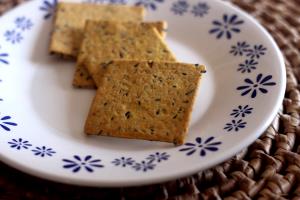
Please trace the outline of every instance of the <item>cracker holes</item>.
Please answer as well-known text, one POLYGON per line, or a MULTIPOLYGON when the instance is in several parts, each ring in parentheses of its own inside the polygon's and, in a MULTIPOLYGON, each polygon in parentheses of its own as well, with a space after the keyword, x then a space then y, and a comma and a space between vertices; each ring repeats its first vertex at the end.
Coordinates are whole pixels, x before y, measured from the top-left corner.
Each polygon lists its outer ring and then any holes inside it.
POLYGON ((131 112, 129 111, 128 110, 125 114, 125 116, 127 119, 131 118, 131 112))

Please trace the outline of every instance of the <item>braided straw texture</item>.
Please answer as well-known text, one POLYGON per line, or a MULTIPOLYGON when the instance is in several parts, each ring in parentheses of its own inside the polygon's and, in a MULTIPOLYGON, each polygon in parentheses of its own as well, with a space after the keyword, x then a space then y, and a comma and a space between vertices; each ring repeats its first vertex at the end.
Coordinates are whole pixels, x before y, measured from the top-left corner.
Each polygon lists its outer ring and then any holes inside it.
MULTIPOLYGON (((300 79, 300 0, 230 0, 235 4, 258 19, 261 23, 273 36, 280 48, 285 58, 287 73, 287 88, 282 107, 273 123, 261 137, 245 150, 224 163, 211 169, 199 173, 189 177, 161 184, 140 187, 107 189, 103 188, 88 188, 68 185, 52 182, 29 176, 0 163, 0 200, 21 199, 54 199, 124 199, 170 199, 174 200, 189 199, 225 199, 229 200, 246 199, 300 199, 300 130, 299 125, 300 95, 298 82, 300 79)), ((18 4, 26 0, 0 0, 0 14, 18 4)))

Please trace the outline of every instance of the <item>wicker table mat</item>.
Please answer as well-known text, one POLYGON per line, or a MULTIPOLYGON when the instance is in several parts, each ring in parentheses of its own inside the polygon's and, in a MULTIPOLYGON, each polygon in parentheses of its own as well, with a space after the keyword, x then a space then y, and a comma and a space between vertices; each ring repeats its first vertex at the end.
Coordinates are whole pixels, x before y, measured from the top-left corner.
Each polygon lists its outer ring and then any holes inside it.
MULTIPOLYGON (((300 79, 300 0, 232 0, 232 2, 258 19, 273 36, 284 54, 287 71, 287 88, 282 110, 268 130, 247 149, 224 163, 216 167, 183 179, 176 180, 161 184, 140 187, 107 189, 103 188, 88 188, 55 183, 30 176, 11 168, 0 162, 0 200, 23 199, 85 199, 89 200, 94 199, 187 199, 219 199, 223 198, 230 199, 300 199, 300 129, 299 125, 300 95, 298 82, 300 79)), ((0 14, 18 4, 27 0, 0 0, 0 14)))

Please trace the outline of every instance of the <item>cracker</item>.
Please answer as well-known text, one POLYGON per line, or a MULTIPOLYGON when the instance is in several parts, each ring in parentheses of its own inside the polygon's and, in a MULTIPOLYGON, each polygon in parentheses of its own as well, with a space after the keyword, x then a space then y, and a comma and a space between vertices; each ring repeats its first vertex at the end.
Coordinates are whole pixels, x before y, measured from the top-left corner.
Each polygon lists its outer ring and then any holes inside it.
POLYGON ((78 87, 92 88, 96 86, 102 77, 94 74, 96 70, 98 74, 102 72, 96 68, 102 68, 102 65, 112 60, 118 59, 122 59, 126 60, 131 59, 138 60, 171 61, 176 61, 175 57, 168 48, 156 29, 155 29, 151 23, 142 23, 102 21, 90 21, 88 20, 85 27, 85 35, 77 62, 77 68, 74 76, 73 85, 78 87), (84 69, 87 68, 88 72, 84 69), (95 83, 94 85, 93 79, 95 83))
POLYGON ((190 64, 167 62, 137 61, 127 61, 121 60, 107 63, 102 79, 101 84, 92 103, 84 128, 86 134, 91 135, 101 135, 126 138, 161 141, 173 143, 178 145, 183 143, 188 130, 189 123, 197 89, 202 74, 205 70, 205 66, 197 66, 190 64))
POLYGON ((158 21, 154 22, 145 22, 151 25, 155 28, 156 28, 156 29, 161 37, 164 39, 165 39, 167 31, 168 25, 166 21, 158 21))
POLYGON ((140 7, 131 7, 123 5, 103 5, 87 4, 65 3, 58 3, 55 16, 54 22, 54 26, 49 49, 51 53, 59 54, 65 56, 76 57, 83 37, 83 32, 85 21, 89 19, 96 20, 109 20, 132 21, 142 21, 144 16, 144 8, 140 7))

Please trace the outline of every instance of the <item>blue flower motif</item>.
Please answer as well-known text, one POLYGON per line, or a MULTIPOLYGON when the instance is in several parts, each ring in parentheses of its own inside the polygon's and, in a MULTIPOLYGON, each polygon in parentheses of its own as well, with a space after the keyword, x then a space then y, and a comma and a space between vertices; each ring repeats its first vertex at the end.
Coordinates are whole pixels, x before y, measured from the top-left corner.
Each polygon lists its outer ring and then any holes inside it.
POLYGON ((45 16, 44 14, 44 19, 48 19, 55 13, 55 9, 57 4, 57 0, 44 0, 43 3, 43 4, 39 9, 46 12, 45 16))
POLYGON ((126 4, 127 2, 127 0, 109 0, 109 3, 114 4, 126 4))
POLYGON ((208 14, 208 10, 211 8, 205 3, 199 3, 195 5, 194 5, 191 12, 193 13, 195 17, 199 16, 202 17, 207 14, 208 14))
POLYGON ((225 127, 223 128, 229 132, 233 130, 237 132, 238 130, 239 132, 239 129, 245 128, 247 123, 248 122, 245 122, 241 119, 237 121, 236 120, 232 120, 230 123, 226 123, 225 127))
POLYGON ((128 165, 133 165, 135 161, 130 157, 129 158, 121 157, 122 158, 118 158, 111 162, 116 166, 120 166, 125 167, 128 165))
POLYGON ((244 96, 248 94, 248 93, 251 94, 251 98, 255 98, 257 95, 257 94, 259 91, 264 94, 268 92, 268 91, 265 87, 273 86, 277 84, 276 83, 270 80, 272 79, 272 75, 268 75, 264 77, 263 78, 263 74, 259 73, 261 74, 258 74, 255 81, 252 80, 248 78, 247 77, 244 81, 246 85, 241 86, 237 87, 237 90, 241 90, 241 96, 244 96))
POLYGON ((189 5, 185 0, 180 0, 178 1, 173 3, 171 9, 171 11, 175 12, 173 13, 176 14, 182 15, 188 11, 189 5))
POLYGON ((109 3, 114 4, 125 4, 128 2, 125 0, 110 0, 109 3))
POLYGON ((247 56, 253 59, 254 58, 255 58, 259 59, 261 55, 262 56, 265 55, 267 48, 266 48, 262 45, 254 45, 254 48, 252 49, 248 49, 247 52, 248 52, 246 56, 247 56))
POLYGON ((37 147, 31 151, 34 152, 34 155, 44 157, 47 155, 47 156, 51 156, 56 153, 52 148, 48 148, 44 146, 40 147, 37 147))
POLYGON ((148 9, 155 10, 156 10, 157 6, 156 4, 158 3, 162 3, 165 1, 163 0, 139 0, 134 4, 137 6, 143 6, 148 9))
POLYGON ((136 171, 140 171, 140 170, 144 172, 147 172, 148 170, 152 170, 154 169, 156 165, 149 161, 148 162, 144 161, 140 162, 142 163, 136 163, 132 166, 136 171))
POLYGON ((238 67, 237 71, 241 71, 239 72, 244 73, 246 72, 250 73, 251 71, 256 69, 256 65, 259 63, 257 62, 253 59, 249 60, 245 60, 245 62, 238 65, 240 66, 238 67))
POLYGON ((0 121, 0 127, 4 129, 6 131, 11 131, 10 127, 8 126, 17 126, 17 123, 11 122, 6 120, 10 120, 12 118, 9 116, 5 116, 1 118, 0 121))
POLYGON ((74 160, 67 159, 63 159, 63 163, 64 161, 65 163, 63 166, 63 168, 70 169, 72 169, 73 174, 74 173, 78 172, 83 168, 90 173, 94 171, 93 167, 94 168, 100 168, 104 167, 101 163, 100 165, 101 160, 99 159, 92 159, 92 156, 88 155, 83 159, 78 156, 79 155, 74 155, 74 160))
POLYGON ((240 117, 238 116, 245 117, 247 115, 251 114, 253 110, 253 108, 248 105, 244 106, 239 105, 238 108, 232 110, 232 113, 229 115, 236 117, 234 118, 240 117))
POLYGON ((212 141, 216 138, 214 137, 213 136, 208 138, 203 142, 200 136, 195 139, 196 143, 186 143, 183 145, 187 146, 178 150, 181 151, 185 151, 187 156, 193 155, 193 154, 199 150, 199 155, 203 157, 204 156, 206 156, 206 151, 212 151, 214 152, 219 150, 218 146, 222 144, 222 142, 218 141, 216 142, 212 141))
POLYGON ((31 20, 26 18, 27 17, 17 17, 15 21, 16 27, 24 31, 25 30, 30 30, 33 25, 33 24, 31 20))
POLYGON ((249 47, 251 46, 244 41, 242 42, 237 42, 237 45, 233 45, 231 48, 230 53, 234 55, 234 56, 238 55, 243 56, 243 53, 247 52, 249 47))
MULTIPOLYGON (((9 57, 8 53, 1 53, 0 51, 0 63, 2 63, 8 65, 9 63, 7 60, 8 55, 9 57)), ((1 45, 0 48, 1 50, 1 45)))
POLYGON ((0 62, 8 65, 9 63, 6 59, 7 56, 8 58, 8 54, 6 53, 0 53, 0 62))
POLYGON ((12 44, 19 43, 23 38, 21 34, 21 33, 14 31, 16 30, 12 30, 10 31, 6 31, 4 35, 6 37, 6 41, 10 41, 12 44))
POLYGON ((31 146, 33 145, 31 144, 26 140, 24 140, 21 138, 17 139, 13 139, 9 142, 7 143, 10 144, 11 149, 12 148, 18 149, 16 150, 21 150, 23 147, 23 149, 27 149, 31 146))
POLYGON ((241 32, 240 28, 237 26, 239 26, 245 22, 243 20, 239 20, 237 15, 234 14, 230 16, 231 15, 224 14, 223 17, 223 19, 219 21, 218 20, 214 20, 212 23, 215 27, 210 30, 209 33, 212 34, 217 34, 216 37, 218 39, 222 38, 224 34, 227 39, 231 39, 233 33, 237 33, 241 32))
POLYGON ((165 152, 161 153, 157 152, 154 154, 150 154, 146 159, 150 161, 148 162, 152 162, 155 161, 159 162, 163 161, 168 160, 168 158, 171 156, 165 152))

